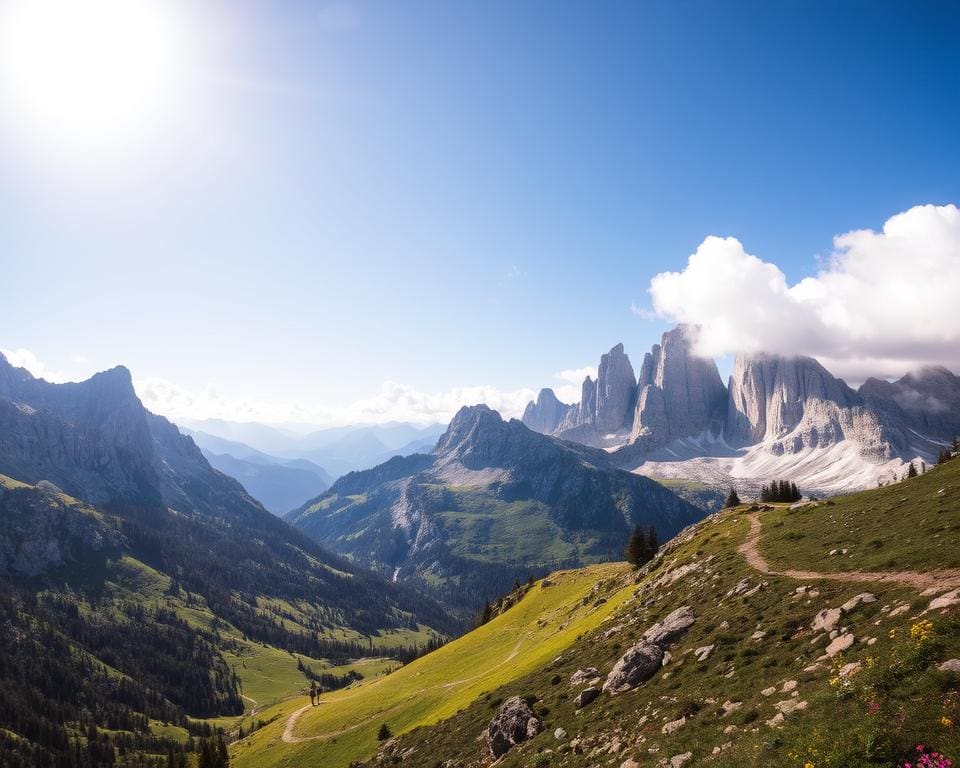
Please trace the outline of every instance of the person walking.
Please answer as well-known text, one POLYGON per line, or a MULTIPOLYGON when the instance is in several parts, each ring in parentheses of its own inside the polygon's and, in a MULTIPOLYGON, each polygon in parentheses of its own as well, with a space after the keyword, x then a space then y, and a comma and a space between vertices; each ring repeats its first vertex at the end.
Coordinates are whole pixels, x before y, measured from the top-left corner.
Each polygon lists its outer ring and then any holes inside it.
POLYGON ((311 681, 310 690, 311 705, 314 706, 316 705, 316 700, 318 696, 318 692, 315 681, 311 681))

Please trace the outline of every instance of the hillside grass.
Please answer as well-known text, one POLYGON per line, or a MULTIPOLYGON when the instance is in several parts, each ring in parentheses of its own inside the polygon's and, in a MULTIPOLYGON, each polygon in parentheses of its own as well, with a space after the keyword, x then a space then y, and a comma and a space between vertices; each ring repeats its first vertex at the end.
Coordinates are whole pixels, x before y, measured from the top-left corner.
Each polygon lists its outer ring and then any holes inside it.
POLYGON ((891 485, 822 501, 792 510, 784 506, 764 515, 764 531, 760 551, 774 568, 813 569, 823 572, 862 570, 925 570, 960 567, 960 458, 930 469, 925 474, 891 485), (847 554, 829 555, 830 551, 848 549, 847 554))
POLYGON ((280 740, 289 715, 310 701, 302 696, 263 711, 260 716, 271 723, 231 748, 233 766, 284 766, 307 765, 342 766, 371 756, 377 748, 376 732, 385 721, 394 733, 403 733, 417 727, 437 723, 491 691, 546 664, 584 634, 601 625, 633 592, 623 581, 630 569, 624 564, 607 564, 553 575, 548 586, 535 585, 516 606, 475 631, 382 678, 357 684, 348 689, 323 695, 321 706, 310 709, 296 722, 295 736, 325 736, 319 739, 291 745, 280 740))
MULTIPOLYGON (((432 768, 448 760, 459 768, 491 764, 480 736, 505 697, 528 696, 544 725, 543 732, 500 759, 498 768, 619 766, 628 759, 652 768, 660 759, 691 752, 690 766, 857 768, 900 765, 915 758, 915 744, 926 744, 957 760, 960 750, 960 678, 936 670, 942 660, 960 657, 960 613, 957 608, 921 615, 932 597, 892 582, 800 581, 760 574, 749 567, 737 548, 750 529, 746 506, 712 516, 674 544, 653 569, 638 581, 635 600, 625 600, 604 627, 622 628, 610 636, 594 631, 571 646, 561 657, 484 694, 440 724, 407 732, 391 749, 384 762, 432 768), (671 647, 672 660, 648 682, 619 696, 604 695, 580 711, 572 701, 581 687, 567 683, 575 670, 595 665, 603 678, 649 626, 682 604, 693 607, 697 622, 671 647), (810 628, 819 609, 834 607, 867 590, 879 599, 844 616, 840 624, 857 637, 853 647, 831 659, 817 662, 830 638, 810 628), (792 700, 807 703, 776 725, 777 703, 792 700), (848 662, 860 662, 862 670, 844 682, 838 669, 848 662), (686 715, 687 721, 671 734, 663 733, 663 726, 686 715), (692 652, 707 645, 715 647, 702 662, 692 652), (671 583, 681 565, 693 568, 671 583), (736 594, 736 586, 745 579, 746 587, 736 594)), ((799 514, 783 508, 763 514, 762 550, 772 556, 772 543, 794 529, 813 533, 805 515, 828 514, 836 509, 875 508, 875 499, 913 499, 901 504, 896 536, 905 539, 898 567, 943 564, 937 539, 916 534, 933 515, 929 487, 938 491, 955 472, 952 467, 875 495, 873 491, 799 514)), ((813 570, 830 567, 820 544, 808 551, 784 551, 778 566, 813 570)), ((334 768, 348 763, 324 762, 334 768)))

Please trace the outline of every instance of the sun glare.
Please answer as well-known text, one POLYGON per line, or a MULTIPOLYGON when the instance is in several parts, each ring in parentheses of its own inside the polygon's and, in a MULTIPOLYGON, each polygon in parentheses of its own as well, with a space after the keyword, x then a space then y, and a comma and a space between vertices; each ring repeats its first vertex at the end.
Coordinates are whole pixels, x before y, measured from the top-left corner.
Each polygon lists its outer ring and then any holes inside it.
POLYGON ((0 20, 0 77, 3 87, 3 113, 20 121, 31 132, 54 138, 59 143, 113 142, 146 127, 160 117, 173 85, 170 78, 177 62, 171 18, 162 0, 16 0, 0 5, 4 12, 0 20))

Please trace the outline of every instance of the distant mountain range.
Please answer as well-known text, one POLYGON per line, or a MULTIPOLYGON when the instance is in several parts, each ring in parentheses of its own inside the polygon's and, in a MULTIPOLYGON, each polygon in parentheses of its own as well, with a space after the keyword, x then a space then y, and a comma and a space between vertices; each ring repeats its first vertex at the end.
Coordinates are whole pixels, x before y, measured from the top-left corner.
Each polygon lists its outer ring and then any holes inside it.
POLYGON ((940 449, 960 433, 960 378, 943 367, 927 367, 892 382, 870 379, 855 391, 811 358, 763 354, 737 355, 731 380, 724 386, 714 361, 692 354, 693 328, 679 327, 669 332, 645 355, 637 376, 621 343, 602 356, 596 382, 589 375, 583 383, 581 401, 571 406, 560 402, 551 389, 545 389, 527 407, 522 421, 537 432, 607 449, 618 466, 659 477, 696 479, 717 485, 735 484, 750 491, 774 477, 789 476, 809 491, 830 492, 873 486, 902 474, 906 461, 934 462, 940 449))
POLYGON ((650 479, 615 468, 606 452, 537 434, 516 420, 506 421, 485 405, 461 408, 430 454, 395 457, 375 468, 343 476, 324 494, 291 513, 287 519, 324 546, 371 565, 398 580, 424 584, 454 606, 473 606, 510 588, 514 580, 558 568, 619 558, 632 525, 654 526, 663 541, 706 513, 650 479))
POLYGON ((445 428, 440 424, 420 425, 399 422, 374 425, 354 425, 316 430, 303 434, 253 422, 249 423, 218 420, 198 420, 182 419, 177 423, 190 433, 201 447, 214 453, 226 454, 245 461, 255 454, 280 464, 285 460, 304 459, 319 467, 331 477, 338 477, 348 472, 372 467, 394 456, 405 455, 430 449, 445 428))
POLYGON ((239 481, 246 490, 274 514, 281 515, 302 504, 305 499, 311 498, 326 490, 334 480, 324 468, 306 459, 285 459, 262 452, 244 444, 228 440, 202 432, 180 427, 183 433, 189 435, 200 448, 204 456, 214 468, 239 481))

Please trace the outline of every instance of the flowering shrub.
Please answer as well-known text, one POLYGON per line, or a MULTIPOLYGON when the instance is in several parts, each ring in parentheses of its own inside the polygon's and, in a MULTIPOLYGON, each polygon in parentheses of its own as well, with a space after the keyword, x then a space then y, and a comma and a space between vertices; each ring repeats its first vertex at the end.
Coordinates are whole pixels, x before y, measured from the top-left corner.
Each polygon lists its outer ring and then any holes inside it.
POLYGON ((953 761, 940 753, 927 748, 925 745, 920 744, 916 746, 917 756, 915 762, 907 761, 902 764, 902 768, 952 768, 953 761))
POLYGON ((919 643, 923 643, 934 637, 934 627, 932 622, 928 620, 922 620, 913 624, 910 629, 910 635, 912 639, 919 643))

